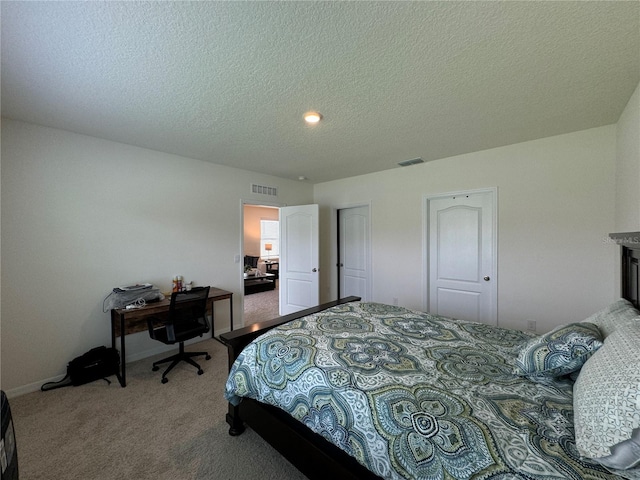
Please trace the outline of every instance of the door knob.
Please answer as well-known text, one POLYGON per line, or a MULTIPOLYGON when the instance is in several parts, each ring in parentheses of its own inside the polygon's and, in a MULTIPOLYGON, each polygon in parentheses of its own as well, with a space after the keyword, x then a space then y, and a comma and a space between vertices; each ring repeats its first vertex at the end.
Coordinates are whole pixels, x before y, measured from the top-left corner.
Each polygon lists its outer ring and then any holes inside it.
POLYGON ((486 281, 490 281, 490 277, 489 276, 485 276, 482 278, 486 281))
POLYGON ((313 267, 312 272, 317 272, 317 270, 318 269, 314 268, 313 267))

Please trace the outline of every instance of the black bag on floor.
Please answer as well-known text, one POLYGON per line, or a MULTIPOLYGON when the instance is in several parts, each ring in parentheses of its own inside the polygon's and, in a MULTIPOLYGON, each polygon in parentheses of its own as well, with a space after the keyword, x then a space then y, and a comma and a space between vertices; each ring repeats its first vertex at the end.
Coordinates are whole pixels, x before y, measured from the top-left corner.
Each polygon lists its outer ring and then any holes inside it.
POLYGON ((45 391, 66 386, 72 385, 76 386, 88 383, 102 378, 110 384, 111 383, 106 377, 113 375, 119 372, 120 358, 118 351, 114 348, 108 348, 104 346, 100 346, 92 349, 84 354, 73 359, 67 366, 67 374, 64 379, 58 382, 48 382, 41 387, 41 391, 45 391))

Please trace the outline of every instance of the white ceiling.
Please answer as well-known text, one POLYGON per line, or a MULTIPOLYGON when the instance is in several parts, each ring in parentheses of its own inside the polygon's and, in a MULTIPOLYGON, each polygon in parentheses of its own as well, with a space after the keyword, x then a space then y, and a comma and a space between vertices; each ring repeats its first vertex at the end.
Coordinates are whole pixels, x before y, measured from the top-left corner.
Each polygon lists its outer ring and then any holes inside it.
POLYGON ((615 123, 640 80, 640 1, 348 2, 1 2, 2 116, 217 163, 293 179, 303 176, 315 183, 398 167, 397 162, 418 157, 429 160, 615 123), (324 115, 322 123, 314 127, 304 126, 301 114, 314 108, 324 115))

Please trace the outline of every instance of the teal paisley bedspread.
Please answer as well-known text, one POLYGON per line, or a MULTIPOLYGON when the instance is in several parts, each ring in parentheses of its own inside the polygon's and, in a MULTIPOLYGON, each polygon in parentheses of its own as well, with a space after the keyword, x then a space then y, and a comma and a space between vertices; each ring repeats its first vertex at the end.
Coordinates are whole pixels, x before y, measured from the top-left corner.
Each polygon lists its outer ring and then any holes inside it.
POLYGON ((374 473, 385 479, 574 479, 617 479, 597 465, 581 461, 574 442, 572 395, 572 382, 568 379, 555 380, 545 384, 535 383, 511 374, 520 347, 531 337, 527 333, 458 320, 454 320, 393 306, 364 302, 344 304, 291 322, 269 331, 245 348, 232 367, 224 396, 235 405, 245 396, 279 407, 352 456, 374 473))

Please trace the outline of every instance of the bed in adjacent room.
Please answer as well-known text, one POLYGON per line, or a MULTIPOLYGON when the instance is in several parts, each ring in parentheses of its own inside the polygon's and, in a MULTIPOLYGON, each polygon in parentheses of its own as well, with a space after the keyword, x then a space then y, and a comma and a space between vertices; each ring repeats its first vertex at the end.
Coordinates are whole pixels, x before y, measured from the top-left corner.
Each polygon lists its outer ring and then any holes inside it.
POLYGON ((624 297, 584 321, 565 324, 542 336, 439 316, 389 305, 345 299, 223 335, 228 346, 231 369, 225 394, 230 403, 227 417, 231 434, 240 434, 247 424, 254 429, 310 478, 461 479, 596 479, 639 478, 640 450, 640 364, 636 358, 640 341, 640 316, 637 306, 637 250, 623 246, 624 297))

